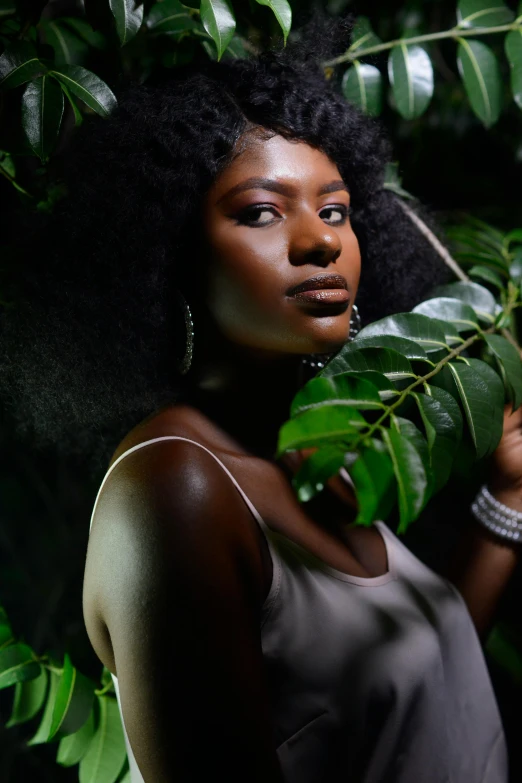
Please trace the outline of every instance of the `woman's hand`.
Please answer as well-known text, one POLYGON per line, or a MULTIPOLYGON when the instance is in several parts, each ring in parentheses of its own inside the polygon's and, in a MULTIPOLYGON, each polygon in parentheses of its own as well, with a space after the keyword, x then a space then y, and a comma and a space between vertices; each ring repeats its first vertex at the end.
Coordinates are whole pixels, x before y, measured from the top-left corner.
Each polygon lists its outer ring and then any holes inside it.
POLYGON ((489 484, 490 490, 499 501, 518 511, 522 511, 522 406, 512 413, 512 405, 506 405, 504 411, 504 425, 503 434, 499 444, 492 456, 492 469, 489 484))

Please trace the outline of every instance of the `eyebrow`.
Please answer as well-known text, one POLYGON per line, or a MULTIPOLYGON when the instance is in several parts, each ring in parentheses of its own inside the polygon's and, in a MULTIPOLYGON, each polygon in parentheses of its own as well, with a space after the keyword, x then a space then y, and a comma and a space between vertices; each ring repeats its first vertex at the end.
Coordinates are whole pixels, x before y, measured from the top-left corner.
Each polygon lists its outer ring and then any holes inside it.
MULTIPOLYGON (((226 198, 251 189, 262 189, 288 196, 292 196, 294 190, 292 186, 288 186, 278 181, 265 178, 251 177, 233 187, 228 191, 219 199, 218 203, 226 198)), ((322 186, 318 191, 318 195, 323 195, 344 190, 350 192, 344 181, 339 179, 322 186)))

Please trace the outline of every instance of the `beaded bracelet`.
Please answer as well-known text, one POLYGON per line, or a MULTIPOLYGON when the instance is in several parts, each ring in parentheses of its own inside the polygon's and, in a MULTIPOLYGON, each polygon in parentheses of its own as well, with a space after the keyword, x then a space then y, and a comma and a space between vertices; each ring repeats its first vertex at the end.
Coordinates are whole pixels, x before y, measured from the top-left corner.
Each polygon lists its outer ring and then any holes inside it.
POLYGON ((491 494, 486 485, 483 485, 477 494, 471 506, 471 510, 475 518, 492 533, 506 540, 522 543, 522 512, 519 512, 503 504, 495 498, 491 494))

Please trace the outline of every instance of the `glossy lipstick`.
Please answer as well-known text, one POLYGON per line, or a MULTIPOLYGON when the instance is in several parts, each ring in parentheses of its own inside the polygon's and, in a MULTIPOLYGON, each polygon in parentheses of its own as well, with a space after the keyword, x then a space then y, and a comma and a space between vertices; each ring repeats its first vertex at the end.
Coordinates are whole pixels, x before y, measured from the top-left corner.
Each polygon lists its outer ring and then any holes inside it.
POLYGON ((343 276, 335 274, 316 275, 315 276, 288 289, 287 296, 303 303, 327 306, 330 305, 347 305, 350 299, 346 280, 343 276))

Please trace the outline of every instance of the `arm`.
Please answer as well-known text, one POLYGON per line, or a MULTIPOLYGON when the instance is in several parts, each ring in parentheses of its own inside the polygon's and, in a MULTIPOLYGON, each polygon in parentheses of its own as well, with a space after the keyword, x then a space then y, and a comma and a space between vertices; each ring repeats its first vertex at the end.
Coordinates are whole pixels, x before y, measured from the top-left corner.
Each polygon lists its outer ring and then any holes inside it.
POLYGON ((261 557, 251 518, 235 488, 211 456, 192 445, 168 440, 130 455, 116 468, 100 498, 89 542, 84 589, 84 610, 87 628, 97 650, 100 623, 110 639, 120 690, 123 716, 133 751, 146 783, 195 783, 222 778, 231 783, 278 783, 283 780, 273 741, 260 637, 261 557))

